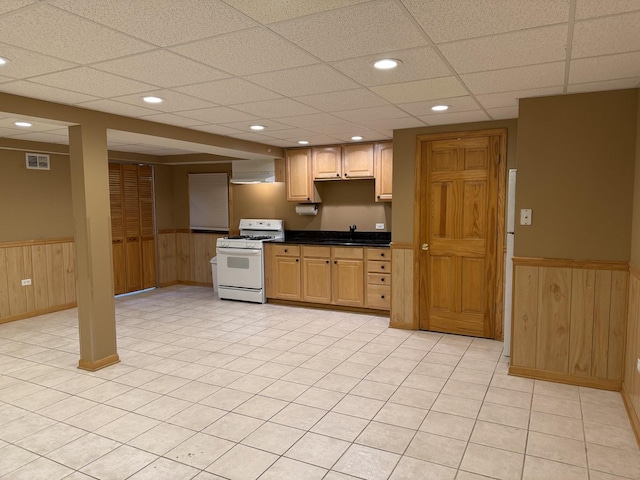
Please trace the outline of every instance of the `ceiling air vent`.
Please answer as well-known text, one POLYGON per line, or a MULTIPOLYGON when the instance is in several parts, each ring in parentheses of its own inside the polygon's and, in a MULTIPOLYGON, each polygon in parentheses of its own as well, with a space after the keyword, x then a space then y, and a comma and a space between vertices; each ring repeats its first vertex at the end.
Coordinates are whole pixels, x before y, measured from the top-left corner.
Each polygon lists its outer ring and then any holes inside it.
POLYGON ((29 169, 46 170, 50 170, 50 157, 46 154, 26 153, 26 168, 29 169))

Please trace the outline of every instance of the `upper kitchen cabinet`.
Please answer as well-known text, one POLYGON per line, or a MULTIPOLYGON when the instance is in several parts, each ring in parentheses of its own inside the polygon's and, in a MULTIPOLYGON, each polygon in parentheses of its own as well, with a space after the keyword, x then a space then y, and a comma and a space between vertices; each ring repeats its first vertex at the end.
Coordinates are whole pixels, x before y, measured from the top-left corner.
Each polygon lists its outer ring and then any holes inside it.
POLYGON ((285 166, 287 200, 300 203, 317 203, 321 201, 318 193, 313 183, 313 163, 310 149, 295 149, 285 151, 285 166))
POLYGON ((375 202, 392 201, 392 186, 393 164, 393 144, 390 142, 378 143, 375 148, 375 157, 374 161, 375 175, 375 202))
POLYGON ((350 144, 343 146, 343 179, 374 178, 374 144, 350 144))
POLYGON ((313 168, 313 174, 314 180, 332 180, 341 179, 342 175, 342 146, 328 146, 326 147, 316 147, 312 148, 313 168))

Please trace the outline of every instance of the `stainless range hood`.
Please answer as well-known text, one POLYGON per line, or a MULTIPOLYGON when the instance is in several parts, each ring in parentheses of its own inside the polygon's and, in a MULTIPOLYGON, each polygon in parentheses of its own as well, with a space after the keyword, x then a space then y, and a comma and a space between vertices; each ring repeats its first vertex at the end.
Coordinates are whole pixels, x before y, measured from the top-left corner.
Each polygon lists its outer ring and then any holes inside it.
POLYGON ((234 160, 232 163, 232 174, 230 182, 234 184, 247 184, 270 183, 275 183, 275 165, 274 160, 234 160))

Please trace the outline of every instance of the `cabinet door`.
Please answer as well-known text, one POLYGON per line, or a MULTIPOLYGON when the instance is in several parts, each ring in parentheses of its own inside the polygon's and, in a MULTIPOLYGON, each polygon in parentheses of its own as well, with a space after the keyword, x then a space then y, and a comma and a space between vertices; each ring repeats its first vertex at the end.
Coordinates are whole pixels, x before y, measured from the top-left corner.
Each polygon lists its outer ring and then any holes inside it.
POLYGON ((284 257, 276 256, 274 259, 274 271, 275 275, 273 287, 273 297, 286 300, 301 300, 301 266, 299 257, 284 257))
POLYGON ((312 149, 313 163, 313 174, 314 180, 339 180, 342 175, 342 148, 339 146, 333 146, 329 147, 320 147, 312 149))
POLYGON ((331 303, 331 264, 329 258, 303 258, 303 293, 302 300, 307 302, 322 303, 331 303))
POLYGON ((356 260, 334 259, 332 267, 333 301, 334 304, 353 306, 364 306, 364 260, 356 260))
POLYGON ((122 294, 127 292, 126 287, 126 266, 125 258, 124 243, 122 239, 114 239, 112 242, 113 270, 114 280, 114 293, 117 295, 122 294))
POLYGON ((139 235, 132 237, 127 237, 125 245, 126 280, 126 291, 130 292, 143 289, 141 261, 142 263, 142 247, 139 235))
POLYGON ((376 144, 375 161, 375 202, 392 201, 392 186, 393 164, 393 146, 391 142, 376 144))
POLYGON ((374 144, 355 144, 353 145, 345 145, 343 148, 343 176, 345 179, 360 178, 374 178, 374 144))
POLYGON ((314 190, 311 166, 311 149, 287 150, 285 155, 286 167, 286 180, 287 200, 301 203, 314 202, 316 201, 314 190))
POLYGON ((139 166, 138 170, 140 214, 142 242, 142 268, 143 288, 151 288, 157 286, 156 273, 156 251, 155 232, 154 209, 153 176, 152 167, 148 166, 139 166))

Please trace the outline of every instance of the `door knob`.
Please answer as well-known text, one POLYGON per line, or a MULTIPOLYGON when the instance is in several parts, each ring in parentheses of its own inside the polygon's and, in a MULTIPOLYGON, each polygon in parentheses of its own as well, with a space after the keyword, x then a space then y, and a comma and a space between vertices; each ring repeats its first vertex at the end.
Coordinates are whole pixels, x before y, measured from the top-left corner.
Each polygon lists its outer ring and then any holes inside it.
POLYGON ((422 243, 422 250, 427 251, 429 249, 429 245, 428 243, 424 243, 423 245, 422 243))

